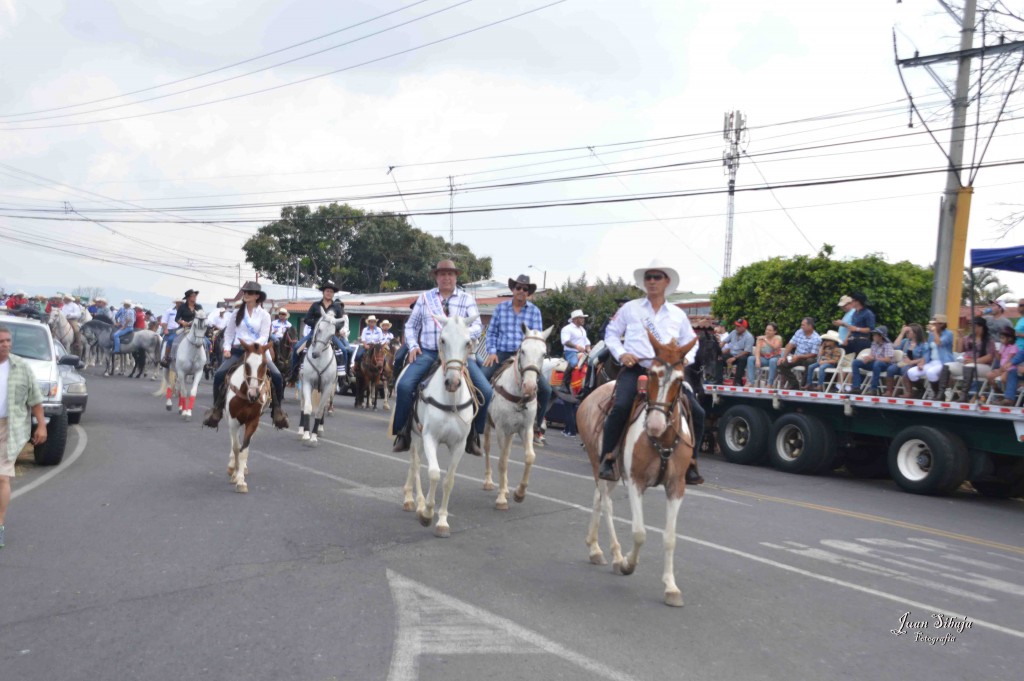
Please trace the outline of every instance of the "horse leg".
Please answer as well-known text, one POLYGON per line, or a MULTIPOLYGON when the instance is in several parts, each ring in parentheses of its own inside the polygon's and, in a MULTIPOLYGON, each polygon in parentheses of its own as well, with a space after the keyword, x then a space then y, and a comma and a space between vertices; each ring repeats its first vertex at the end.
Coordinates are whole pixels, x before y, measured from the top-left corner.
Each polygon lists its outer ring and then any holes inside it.
POLYGON ((230 451, 227 471, 232 484, 235 480, 235 472, 237 469, 237 460, 240 449, 238 431, 238 425, 233 418, 229 415, 228 419, 229 427, 230 451))
POLYGON ((321 418, 317 417, 313 417, 313 424, 310 431, 309 445, 314 447, 318 446, 318 433, 322 422, 321 418))
POLYGON ((589 550, 589 558, 591 563, 597 565, 605 565, 607 562, 599 544, 599 527, 603 502, 603 488, 600 484, 595 487, 593 500, 591 517, 589 523, 586 539, 586 544, 589 550))
POLYGON ((450 537, 450 528, 447 521, 448 513, 448 507, 452 491, 454 486, 457 466, 465 448, 461 446, 465 439, 461 438, 455 447, 450 448, 452 454, 447 473, 445 477, 441 505, 438 515, 438 519, 434 533, 436 537, 442 538, 446 538, 450 537))
POLYGON ((437 443, 430 437, 424 436, 422 440, 423 452, 427 461, 429 486, 426 498, 417 505, 417 516, 420 523, 425 527, 430 525, 433 519, 437 488, 440 477, 440 471, 437 456, 437 443))
POLYGON ((485 476, 483 484, 483 490, 488 491, 494 490, 495 486, 492 477, 491 469, 490 450, 491 437, 493 430, 492 425, 488 422, 485 428, 483 447, 485 466, 485 476))
POLYGON ((239 493, 248 493, 248 487, 244 477, 247 472, 247 462, 251 438, 259 424, 258 418, 244 425, 244 431, 242 437, 242 442, 239 450, 237 468, 235 475, 235 491, 239 493))
POLYGON ((403 488, 404 495, 403 502, 403 511, 412 511, 417 507, 422 496, 422 492, 420 486, 418 446, 414 441, 410 449, 410 464, 405 484, 403 488), (416 497, 413 496, 414 484, 415 484, 416 497))
POLYGON ((646 539, 646 531, 643 521, 642 490, 637 482, 629 482, 628 490, 632 519, 633 545, 627 557, 619 563, 617 573, 625 576, 632 575, 638 563, 639 552, 646 539))
POLYGON ((666 522, 663 541, 665 554, 663 580, 665 587, 664 601, 666 605, 677 607, 683 607, 683 598, 674 578, 674 552, 676 541, 676 528, 678 512, 681 506, 682 497, 674 498, 670 496, 667 500, 666 507, 666 522))
MULTIPOLYGON (((533 427, 534 419, 530 419, 522 431, 521 436, 524 443, 525 461, 523 476, 519 485, 513 495, 513 499, 516 503, 520 503, 524 501, 529 481, 529 477, 536 457, 533 442, 533 427)), ((511 436, 509 444, 511 447, 511 436)))
POLYGON ((625 560, 621 551, 621 545, 618 540, 615 528, 615 524, 611 494, 617 483, 601 480, 598 487, 602 487, 602 503, 608 531, 610 536, 610 549, 612 557, 613 570, 625 560))

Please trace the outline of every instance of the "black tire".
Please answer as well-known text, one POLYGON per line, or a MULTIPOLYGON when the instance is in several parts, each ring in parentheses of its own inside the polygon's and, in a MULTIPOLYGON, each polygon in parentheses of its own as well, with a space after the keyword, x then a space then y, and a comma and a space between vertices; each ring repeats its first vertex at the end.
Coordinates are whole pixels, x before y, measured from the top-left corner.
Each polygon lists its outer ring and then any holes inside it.
POLYGON ((889 449, 888 458, 889 471, 893 479, 903 490, 911 493, 931 495, 947 495, 959 488, 968 474, 970 462, 966 447, 960 438, 944 430, 928 426, 912 426, 903 430, 893 439, 889 449))
POLYGON ((761 464, 765 459, 767 452, 768 437, 771 426, 770 418, 761 410, 747 405, 735 405, 727 410, 718 421, 718 441, 721 453, 728 462, 744 465, 761 464))
POLYGON ((66 410, 62 409, 58 415, 52 417, 47 425, 47 441, 42 445, 34 448, 34 459, 36 464, 42 466, 54 466, 60 464, 64 457, 68 428, 68 415, 66 410))
POLYGON ((83 412, 76 412, 72 413, 70 411, 67 415, 68 421, 69 424, 76 425, 80 423, 82 415, 85 413, 83 412))
POLYGON ((772 427, 768 449, 769 459, 774 468, 787 472, 811 475, 823 473, 832 470, 836 455, 836 442, 834 432, 818 418, 807 414, 791 413, 780 417, 772 427))

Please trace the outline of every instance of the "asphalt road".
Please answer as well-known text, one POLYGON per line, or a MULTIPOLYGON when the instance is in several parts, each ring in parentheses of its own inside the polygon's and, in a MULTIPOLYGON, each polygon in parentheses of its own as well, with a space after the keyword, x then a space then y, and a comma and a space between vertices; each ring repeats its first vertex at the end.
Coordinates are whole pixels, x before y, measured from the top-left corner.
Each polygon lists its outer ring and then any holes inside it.
MULTIPOLYGON (((651 490, 644 501, 649 537, 635 575, 624 577, 589 563, 584 540, 593 484, 585 457, 576 443, 553 431, 539 454, 526 501, 504 512, 493 509, 495 493, 481 490, 483 461, 464 456, 451 503, 451 539, 438 539, 400 507, 407 459, 390 453, 384 412, 353 412, 350 398, 342 398, 318 449, 303 447, 293 432, 275 432, 266 420, 254 439, 247 495, 235 493, 227 478, 228 437, 166 412, 152 382, 89 375, 90 408, 69 439, 67 461, 54 471, 30 467, 16 480, 7 522, 7 547, 0 551, 0 679, 58 679, 431 679, 526 678, 557 679, 820 679, 859 678, 1020 679, 1024 620, 1024 505, 961 493, 947 499, 902 494, 891 482, 796 476, 704 458, 701 469, 709 484, 688 491, 680 515, 675 574, 687 604, 681 610, 661 604, 663 495, 651 490), (940 614, 967 617, 969 628, 935 628, 940 614)), ((616 491, 617 528, 625 549, 631 544, 626 494, 616 491)), ((203 384, 197 414, 208 405, 209 384, 203 384)), ((290 398, 286 407, 297 426, 297 404, 290 398)))

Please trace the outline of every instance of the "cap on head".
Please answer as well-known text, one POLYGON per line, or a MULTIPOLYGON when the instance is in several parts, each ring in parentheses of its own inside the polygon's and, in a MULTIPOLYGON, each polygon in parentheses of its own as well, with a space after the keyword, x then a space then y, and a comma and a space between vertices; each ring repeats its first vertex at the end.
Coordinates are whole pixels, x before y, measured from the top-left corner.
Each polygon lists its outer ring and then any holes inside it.
POLYGON ((749 325, 748 320, 740 318, 735 322, 735 326, 738 328, 748 329, 749 325))
POLYGON ((849 304, 853 302, 853 298, 847 295, 842 295, 838 302, 838 307, 842 308, 849 304))

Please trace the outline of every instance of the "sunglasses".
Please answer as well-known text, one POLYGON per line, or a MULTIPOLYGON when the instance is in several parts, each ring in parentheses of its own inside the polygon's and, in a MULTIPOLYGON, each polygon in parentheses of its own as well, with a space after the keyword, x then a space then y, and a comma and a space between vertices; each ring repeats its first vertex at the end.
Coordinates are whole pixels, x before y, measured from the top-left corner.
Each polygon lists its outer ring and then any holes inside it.
POLYGON ((665 274, 658 272, 648 272, 650 273, 645 273, 644 278, 646 280, 660 281, 666 278, 665 274))
POLYGON ((521 286, 517 285, 513 290, 516 291, 520 291, 529 292, 529 287, 527 286, 521 286))

